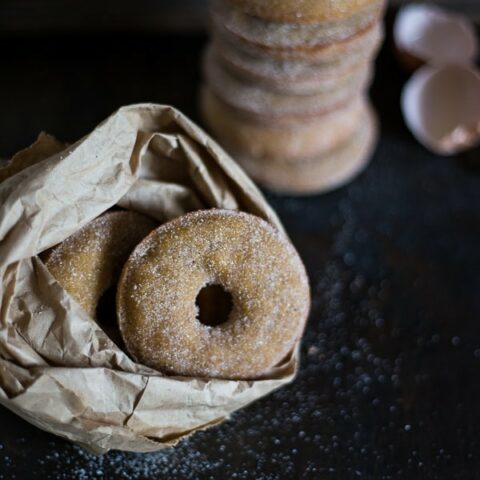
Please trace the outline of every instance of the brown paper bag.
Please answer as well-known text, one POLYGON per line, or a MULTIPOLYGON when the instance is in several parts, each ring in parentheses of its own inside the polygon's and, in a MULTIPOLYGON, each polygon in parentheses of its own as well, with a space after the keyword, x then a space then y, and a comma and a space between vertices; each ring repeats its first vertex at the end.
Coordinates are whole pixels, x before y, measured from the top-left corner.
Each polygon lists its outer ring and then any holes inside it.
POLYGON ((231 413, 292 380, 298 363, 298 348, 279 366, 263 379, 254 381, 232 381, 167 376, 132 361, 57 283, 36 255, 59 242, 113 205, 146 213, 162 222, 191 210, 214 207, 243 210, 260 216, 282 230, 279 220, 251 181, 215 142, 177 110, 166 106, 143 104, 121 108, 88 135, 67 148, 47 135, 41 135, 35 144, 16 155, 8 167, 0 167, 0 377, 0 403, 36 426, 79 443, 95 452, 102 453, 112 449, 147 452, 173 445, 184 436, 222 421, 231 413))

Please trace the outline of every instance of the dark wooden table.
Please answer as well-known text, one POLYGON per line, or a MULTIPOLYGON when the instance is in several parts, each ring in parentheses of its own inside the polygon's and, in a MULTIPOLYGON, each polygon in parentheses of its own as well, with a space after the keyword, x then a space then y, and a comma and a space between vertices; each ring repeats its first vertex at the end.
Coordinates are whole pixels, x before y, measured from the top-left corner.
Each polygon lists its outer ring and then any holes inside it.
MULTIPOLYGON (((386 45, 379 61, 377 78, 372 91, 382 124, 382 138, 370 168, 349 186, 323 196, 292 198, 268 194, 308 267, 314 296, 313 308, 302 349, 302 367, 296 382, 234 415, 229 422, 193 436, 174 449, 155 454, 141 455, 113 452, 103 457, 93 457, 74 445, 32 427, 4 409, 0 410, 0 479, 180 478, 295 479, 480 479, 480 178, 478 153, 450 160, 432 155, 416 143, 404 126, 399 109, 399 95, 404 78, 386 45)), ((119 36, 3 37, 0 42, 0 156, 7 156, 32 142, 42 128, 69 142, 81 137, 120 105, 143 101, 173 104, 196 119, 196 94, 199 81, 198 59, 206 38, 199 36, 119 36)))

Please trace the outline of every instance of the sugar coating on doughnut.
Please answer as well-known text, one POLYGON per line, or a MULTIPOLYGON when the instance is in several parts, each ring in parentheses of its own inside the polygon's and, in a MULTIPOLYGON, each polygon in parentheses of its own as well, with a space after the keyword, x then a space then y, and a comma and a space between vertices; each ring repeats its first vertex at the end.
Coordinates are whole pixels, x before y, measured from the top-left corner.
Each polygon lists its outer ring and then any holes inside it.
POLYGON ((322 63, 326 63, 339 60, 343 58, 358 56, 364 49, 371 50, 377 47, 383 37, 383 27, 381 22, 374 23, 371 27, 365 29, 343 40, 326 45, 304 46, 300 46, 296 48, 280 48, 254 43, 232 32, 219 22, 215 22, 215 17, 212 26, 212 34, 215 41, 231 45, 245 53, 262 59, 295 60, 301 60, 309 62, 322 63))
POLYGON ((363 70, 367 69, 371 59, 364 59, 354 65, 350 65, 347 69, 340 64, 330 70, 324 66, 320 68, 315 68, 311 65, 303 71, 304 76, 292 76, 296 73, 301 73, 297 63, 291 68, 286 65, 288 63, 293 65, 294 62, 277 62, 279 69, 269 68, 268 62, 259 60, 258 65, 265 64, 256 70, 249 70, 244 68, 245 64, 236 63, 236 56, 229 56, 229 52, 225 50, 224 45, 219 45, 215 41, 206 51, 204 57, 205 69, 210 62, 217 63, 230 74, 247 83, 253 83, 272 91, 288 95, 314 95, 318 93, 335 90, 340 84, 345 84, 359 76, 363 70))
POLYGON ((369 83, 372 75, 372 67, 367 64, 363 65, 355 74, 343 79, 339 78, 336 84, 331 88, 311 94, 306 95, 287 94, 273 91, 254 82, 249 82, 236 77, 229 72, 218 62, 210 56, 205 56, 204 71, 206 81, 213 92, 226 103, 236 108, 259 115, 266 114, 271 116, 300 115, 307 115, 318 114, 329 110, 364 90, 369 83))
POLYGON ((117 292, 117 311, 121 333, 128 350, 136 360, 166 373, 199 377, 239 379, 253 379, 265 373, 286 357, 302 334, 309 310, 310 298, 308 281, 304 267, 294 248, 284 236, 264 220, 246 213, 213 209, 193 212, 160 226, 137 246, 124 267, 117 292), (231 295, 233 306, 227 321, 214 327, 205 325, 198 320, 197 295, 204 286, 218 284, 231 295))
POLYGON ((135 246, 149 233, 156 227, 157 223, 145 216, 134 212, 120 211, 106 213, 88 223, 61 243, 40 256, 47 268, 60 285, 74 298, 91 317, 95 317, 97 304, 103 293, 117 281, 124 263, 135 246))
POLYGON ((379 36, 377 41, 367 45, 353 55, 343 55, 339 58, 324 62, 308 61, 300 59, 281 59, 256 55, 251 54, 229 41, 222 41, 217 37, 212 43, 206 55, 214 55, 230 69, 242 78, 263 84, 273 89, 287 93, 305 94, 314 93, 323 89, 328 85, 333 86, 338 79, 354 74, 359 67, 372 60, 378 49, 381 37, 379 36))
POLYGON ((243 13, 242 10, 227 4, 222 0, 211 0, 211 11, 214 24, 219 23, 232 33, 252 43, 266 47, 290 49, 295 48, 316 47, 341 41, 353 36, 377 22, 383 9, 383 0, 373 2, 361 10, 354 13, 341 21, 326 22, 311 24, 301 24, 293 22, 274 22, 243 13))
POLYGON ((300 159, 295 162, 286 162, 275 159, 260 159, 230 151, 232 155, 252 178, 273 191, 292 194, 309 194, 325 192, 341 186, 349 182, 366 167, 371 157, 378 135, 378 129, 375 115, 370 106, 365 112, 356 130, 349 139, 331 150, 309 158, 300 159))
POLYGON ((348 18, 360 10, 365 8, 372 4, 376 0, 224 0, 229 3, 236 6, 245 12, 251 15, 260 17, 271 21, 280 22, 316 23, 335 20, 338 21, 348 18))
POLYGON ((206 125, 222 145, 238 154, 247 155, 260 161, 265 158, 282 160, 286 162, 295 162, 304 158, 321 154, 334 148, 345 141, 353 134, 359 123, 365 117, 366 101, 361 95, 331 112, 303 119, 299 118, 295 124, 284 124, 271 121, 267 123, 253 121, 238 114, 236 109, 229 107, 206 88, 201 91, 200 99, 201 113, 206 125))

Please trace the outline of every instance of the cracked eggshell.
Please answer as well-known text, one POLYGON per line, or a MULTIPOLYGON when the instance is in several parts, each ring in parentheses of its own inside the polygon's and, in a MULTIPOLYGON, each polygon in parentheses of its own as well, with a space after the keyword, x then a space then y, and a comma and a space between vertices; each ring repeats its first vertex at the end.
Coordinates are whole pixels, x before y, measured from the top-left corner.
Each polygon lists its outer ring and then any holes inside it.
POLYGON ((414 70, 425 63, 437 66, 441 66, 453 63, 469 64, 476 58, 478 51, 478 42, 474 26, 470 20, 465 16, 447 11, 435 6, 427 4, 413 4, 400 9, 395 21, 393 34, 395 46, 401 63, 410 71, 414 70))
POLYGON ((439 68, 424 66, 415 73, 406 84, 402 93, 401 104, 403 115, 407 125, 419 142, 431 150, 442 155, 451 155, 468 149, 480 143, 480 71, 472 67, 459 65, 450 65, 439 68))

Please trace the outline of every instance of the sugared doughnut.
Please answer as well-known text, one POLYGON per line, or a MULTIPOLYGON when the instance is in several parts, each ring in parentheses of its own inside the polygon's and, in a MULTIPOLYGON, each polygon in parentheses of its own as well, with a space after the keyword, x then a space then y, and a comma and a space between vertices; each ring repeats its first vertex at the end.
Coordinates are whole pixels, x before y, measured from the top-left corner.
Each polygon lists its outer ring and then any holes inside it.
POLYGON ((251 15, 257 16, 271 21, 280 22, 313 23, 346 19, 357 12, 369 7, 376 0, 227 0, 231 5, 235 5, 243 11, 251 15))
POLYGON ((311 24, 287 23, 274 22, 254 16, 248 15, 222 0, 212 0, 210 10, 214 26, 221 25, 231 33, 247 42, 269 48, 277 49, 314 48, 333 44, 348 39, 376 23, 380 19, 384 6, 384 0, 370 1, 368 6, 341 21, 311 24))
POLYGON ((322 193, 341 186, 347 183, 367 166, 377 139, 377 129, 376 120, 373 112, 369 111, 354 134, 345 142, 333 150, 320 155, 293 162, 282 162, 271 159, 259 159, 243 155, 230 150, 231 154, 252 178, 273 191, 292 194, 307 194, 322 193))
POLYGON ((46 267, 57 281, 77 302, 91 317, 95 318, 97 305, 103 294, 117 281, 124 263, 133 249, 157 224, 149 218, 135 212, 123 211, 114 211, 106 213, 90 222, 59 244, 41 255, 46 267))
POLYGON ((286 124, 270 122, 259 122, 242 115, 238 110, 228 106, 211 92, 207 87, 201 90, 200 100, 201 114, 206 125, 216 139, 229 150, 260 160, 264 158, 282 160, 286 162, 295 161, 314 156, 330 150, 345 142, 358 127, 359 122, 365 117, 367 107, 365 98, 359 96, 332 112, 299 120, 293 124, 286 124))
POLYGON ((297 253, 285 236, 263 220, 253 215, 232 211, 212 209, 198 211, 184 215, 159 227, 137 246, 124 266, 117 292, 117 311, 120 330, 127 349, 136 360, 166 373, 199 377, 234 379, 254 379, 267 372, 286 357, 302 334, 308 313, 310 300, 308 282, 304 267, 297 253), (207 325, 198 320, 203 316, 196 304, 197 297, 207 286, 226 292, 231 297, 232 307, 226 318, 215 318, 207 325))
POLYGON ((283 119, 296 118, 311 115, 315 115, 329 111, 357 95, 365 89, 370 82, 371 74, 370 64, 365 65, 355 74, 346 79, 339 79, 334 88, 324 90, 308 95, 287 94, 273 91, 255 83, 242 80, 231 74, 210 56, 206 56, 204 64, 204 74, 206 82, 214 93, 227 104, 236 108, 259 116, 266 115, 271 118, 276 117, 283 119))
POLYGON ((372 61, 378 49, 379 43, 370 45, 355 55, 345 55, 333 61, 327 62, 320 62, 290 59, 281 59, 255 56, 250 54, 226 41, 220 43, 218 39, 213 41, 210 47, 212 53, 206 53, 213 55, 219 59, 227 69, 246 81, 255 82, 277 91, 298 94, 312 94, 319 91, 334 88, 337 81, 343 82, 350 77, 354 76, 366 63, 372 61))
POLYGON ((358 56, 362 51, 375 49, 380 44, 383 37, 383 27, 380 22, 376 22, 371 26, 343 40, 329 44, 316 46, 308 46, 293 48, 276 48, 250 42, 226 29, 220 22, 213 21, 212 37, 218 42, 233 45, 238 49, 252 56, 259 58, 272 58, 282 60, 290 59, 295 60, 302 60, 310 62, 327 62, 336 61, 343 58, 358 56))

